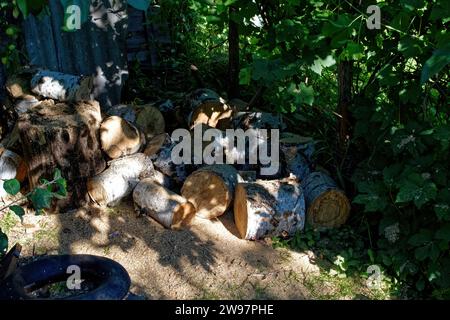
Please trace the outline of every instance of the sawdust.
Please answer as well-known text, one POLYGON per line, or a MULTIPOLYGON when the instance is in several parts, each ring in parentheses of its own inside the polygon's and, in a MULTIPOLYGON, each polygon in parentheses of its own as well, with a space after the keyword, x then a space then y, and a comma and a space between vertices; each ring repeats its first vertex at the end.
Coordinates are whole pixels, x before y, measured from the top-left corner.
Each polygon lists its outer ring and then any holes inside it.
POLYGON ((10 243, 18 242, 23 245, 22 256, 27 257, 42 254, 92 254, 109 257, 119 262, 126 268, 132 280, 132 292, 150 299, 300 299, 311 297, 304 283, 304 277, 319 273, 319 268, 312 262, 313 256, 284 249, 273 249, 268 243, 240 240, 233 222, 233 215, 229 212, 220 218, 212 221, 195 218, 189 230, 175 231, 165 229, 156 222, 146 217, 138 217, 129 202, 112 209, 89 208, 63 214, 38 216, 26 215, 24 224, 18 224, 10 235, 10 243))

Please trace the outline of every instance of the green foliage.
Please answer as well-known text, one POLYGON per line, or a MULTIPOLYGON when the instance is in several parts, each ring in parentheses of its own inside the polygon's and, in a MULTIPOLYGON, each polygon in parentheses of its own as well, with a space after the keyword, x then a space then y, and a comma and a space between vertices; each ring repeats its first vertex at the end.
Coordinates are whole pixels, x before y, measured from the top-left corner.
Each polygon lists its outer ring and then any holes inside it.
MULTIPOLYGON (((45 209, 51 206, 53 199, 64 199, 67 195, 67 181, 63 178, 60 170, 56 169, 53 176, 53 180, 49 181, 45 179, 41 179, 41 184, 22 197, 5 206, 0 209, 0 218, 3 211, 9 210, 22 220, 25 214, 25 210, 20 206, 15 203, 28 199, 31 203, 37 214, 39 214, 45 209)), ((14 178, 10 180, 5 180, 3 186, 6 192, 11 195, 16 196, 20 190, 20 182, 14 178)), ((8 248, 8 239, 5 233, 4 234, 0 228, 0 258, 8 248)))

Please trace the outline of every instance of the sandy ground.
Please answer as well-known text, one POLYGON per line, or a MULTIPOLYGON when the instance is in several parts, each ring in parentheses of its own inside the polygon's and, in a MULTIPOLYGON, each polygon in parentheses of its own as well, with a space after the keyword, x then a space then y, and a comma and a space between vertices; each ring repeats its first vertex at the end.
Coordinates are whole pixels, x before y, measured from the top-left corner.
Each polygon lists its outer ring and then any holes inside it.
POLYGON ((38 216, 26 215, 23 224, 18 223, 10 234, 10 243, 18 242, 23 245, 22 256, 31 256, 45 254, 86 253, 109 257, 121 263, 129 273, 132 280, 132 292, 150 299, 301 299, 310 297, 308 290, 303 284, 306 277, 319 272, 311 254, 293 252, 285 249, 273 249, 270 243, 245 241, 238 238, 231 213, 213 221, 195 218, 190 230, 174 231, 165 229, 150 218, 137 216, 130 204, 123 204, 118 207, 103 209, 96 208, 82 209, 69 213, 38 216))

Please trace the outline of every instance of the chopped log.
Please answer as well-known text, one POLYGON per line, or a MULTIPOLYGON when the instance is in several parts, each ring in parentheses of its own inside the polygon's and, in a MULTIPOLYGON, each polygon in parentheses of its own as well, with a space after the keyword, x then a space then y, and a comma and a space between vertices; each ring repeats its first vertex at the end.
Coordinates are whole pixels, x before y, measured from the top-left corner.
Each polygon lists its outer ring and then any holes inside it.
POLYGON ((240 99, 235 98, 230 100, 229 99, 228 103, 233 109, 236 112, 244 112, 248 110, 248 103, 240 99))
POLYGON ((284 179, 286 180, 258 180, 253 183, 239 183, 236 188, 234 204, 234 219, 241 238, 249 240, 256 240, 267 237, 280 236, 285 237, 294 235, 299 230, 303 230, 305 219, 305 202, 301 186, 296 181, 284 179))
POLYGON ((24 157, 28 170, 28 179, 31 188, 37 186, 41 177, 48 178, 52 177, 56 168, 60 169, 65 179, 70 182, 68 186, 69 196, 65 199, 57 202, 59 208, 82 206, 88 200, 86 186, 86 179, 103 171, 106 166, 98 139, 101 120, 100 105, 95 101, 91 101, 70 105, 63 103, 56 104, 43 102, 19 116, 18 127, 24 157))
MULTIPOLYGON (((158 137, 158 144, 162 142, 161 146, 157 152, 151 156, 154 165, 157 169, 170 178, 177 184, 182 184, 185 180, 188 174, 187 171, 187 167, 183 164, 175 164, 172 158, 172 151, 176 144, 167 133, 163 135, 158 137)), ((152 152, 147 149, 146 150, 147 154, 152 152)))
POLYGON ((150 105, 143 105, 145 106, 140 106, 141 110, 137 113, 136 124, 137 127, 144 132, 146 138, 149 139, 156 135, 160 134, 165 132, 165 122, 163 114, 156 108, 150 105))
POLYGON ((302 186, 305 196, 307 211, 307 222, 314 227, 318 227, 333 228, 338 227, 345 223, 349 216, 351 207, 348 199, 342 190, 339 189, 334 181, 327 175, 321 172, 313 172, 302 182, 302 186))
POLYGON ((314 146, 312 138, 304 137, 290 133, 282 133, 280 136, 280 150, 282 155, 283 167, 286 176, 294 176, 297 180, 302 181, 311 173, 311 157, 314 150, 309 148, 314 146))
POLYGON ((192 219, 195 215, 195 209, 194 205, 181 196, 165 188, 150 178, 142 180, 136 187, 133 192, 133 199, 137 210, 141 213, 150 216, 165 227, 170 229, 177 230, 187 226, 190 224, 192 219))
POLYGON ((194 108, 189 118, 190 126, 191 129, 196 125, 201 123, 206 124, 211 127, 220 129, 221 130, 232 128, 232 123, 233 109, 228 105, 220 101, 207 101, 194 108))
POLYGON ((18 174, 18 170, 20 165, 22 161, 21 157, 17 154, 11 151, 6 149, 0 145, 0 200, 7 195, 7 194, 3 187, 4 181, 5 180, 15 179, 18 174))
POLYGON ((277 129, 284 130, 286 127, 280 114, 275 114, 264 112, 237 112, 234 118, 234 128, 240 128, 244 130, 253 129, 277 129))
POLYGON ((101 205, 115 206, 124 198, 131 194, 132 191, 141 178, 152 177, 154 170, 151 159, 140 152, 136 154, 132 155, 110 161, 108 169, 101 173, 87 180, 87 189, 91 200, 95 203, 101 205))
POLYGON ((189 111, 194 109, 201 104, 202 104, 209 101, 219 101, 222 99, 219 94, 214 91, 210 89, 205 88, 201 88, 196 90, 189 94, 187 98, 189 107, 189 111))
POLYGON ((186 180, 181 190, 181 194, 194 205, 197 211, 197 216, 207 219, 212 219, 223 215, 231 205, 234 194, 234 189, 240 178, 235 168, 230 165, 222 164, 204 166, 191 174, 186 180))
POLYGON ((31 90, 30 83, 32 75, 28 72, 20 72, 9 76, 7 80, 5 86, 9 94, 12 98, 17 99, 23 98, 26 96, 31 95, 31 90))
POLYGON ((112 116, 105 119, 102 123, 100 129, 100 138, 102 149, 111 159, 115 159, 124 156, 133 154, 139 151, 145 142, 145 138, 137 128, 127 121, 117 116, 112 116))
POLYGON ((146 139, 150 139, 157 135, 165 132, 165 122, 163 114, 155 107, 150 104, 146 105, 139 105, 135 106, 131 105, 117 105, 110 108, 107 113, 112 116, 118 116, 124 119, 134 125, 140 130, 144 133, 146 139))
POLYGON ((144 151, 144 154, 148 156, 152 156, 158 153, 166 142, 170 140, 170 136, 166 133, 162 133, 162 134, 157 135, 148 141, 144 151))
POLYGON ((46 98, 50 98, 64 102, 73 102, 86 101, 90 100, 93 89, 93 76, 80 76, 72 75, 46 70, 40 70, 34 74, 31 80, 31 88, 32 92, 46 98))

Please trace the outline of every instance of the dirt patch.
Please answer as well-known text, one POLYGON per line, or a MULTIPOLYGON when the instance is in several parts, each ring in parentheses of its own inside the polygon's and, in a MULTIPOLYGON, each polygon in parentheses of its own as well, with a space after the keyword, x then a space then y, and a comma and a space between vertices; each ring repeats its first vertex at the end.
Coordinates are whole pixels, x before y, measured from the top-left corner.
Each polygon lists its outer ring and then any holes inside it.
POLYGON ((92 254, 109 257, 121 263, 128 271, 132 280, 132 292, 153 299, 302 299, 310 297, 308 290, 303 283, 305 275, 318 274, 318 269, 307 254, 292 252, 285 249, 274 249, 264 242, 252 242, 239 239, 230 213, 213 221, 195 218, 190 229, 182 231, 173 231, 165 229, 148 217, 138 217, 129 202, 112 209, 87 208, 64 214, 38 216, 26 215, 23 224, 18 223, 10 233, 10 243, 18 242, 23 245, 23 256, 27 257, 43 254, 92 254))

